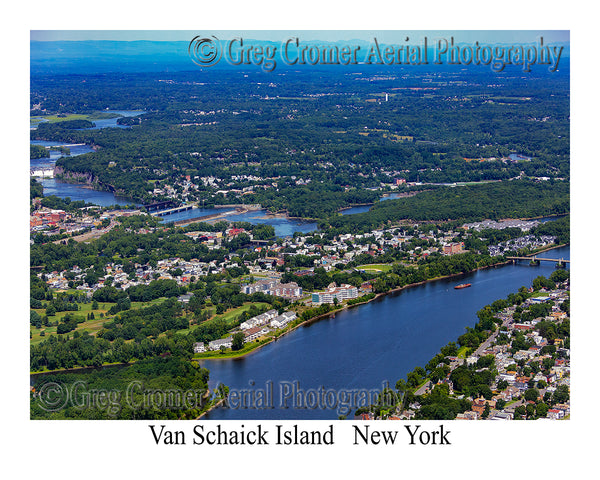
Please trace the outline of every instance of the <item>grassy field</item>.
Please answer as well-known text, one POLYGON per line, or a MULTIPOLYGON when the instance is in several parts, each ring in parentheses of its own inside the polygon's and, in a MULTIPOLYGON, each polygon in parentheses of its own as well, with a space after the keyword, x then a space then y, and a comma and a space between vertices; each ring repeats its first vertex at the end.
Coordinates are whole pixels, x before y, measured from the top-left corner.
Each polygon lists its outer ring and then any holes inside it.
POLYGON ((469 349, 469 347, 463 346, 465 347, 461 347, 458 351, 457 358, 465 359, 466 358, 466 354, 469 349))
MULTIPOLYGON (((64 316, 70 313, 87 318, 87 315, 93 311, 95 319, 91 320, 87 320, 79 324, 75 330, 68 333, 72 334, 75 331, 83 332, 84 330, 93 335, 98 331, 102 329, 105 322, 109 320, 113 316, 107 316, 108 311, 115 303, 105 302, 100 302, 98 310, 92 310, 92 303, 80 304, 81 310, 69 312, 68 311, 58 312, 53 316, 49 317, 49 321, 53 323, 57 322, 61 322, 64 316), (103 319, 99 314, 104 313, 103 319)), ((57 326, 43 326, 39 329, 30 325, 31 338, 29 343, 36 344, 44 340, 51 334, 56 335, 57 326), (42 330, 46 336, 41 336, 42 330)), ((137 309, 161 302, 166 298, 160 298, 149 302, 132 302, 131 309, 137 309)), ((33 309, 41 316, 45 316, 45 308, 40 309, 33 309)))
POLYGON ((366 264, 368 265, 363 265, 355 267, 359 270, 364 270, 370 273, 389 272, 393 266, 389 264, 366 264))
MULTIPOLYGON (((227 311, 223 314, 215 315, 216 307, 209 307, 211 318, 201 324, 206 324, 209 322, 214 322, 219 319, 224 319, 227 324, 229 328, 233 328, 235 319, 244 312, 250 309, 252 305, 256 305, 259 308, 266 306, 268 307, 270 305, 267 303, 255 302, 257 303, 248 302, 241 306, 227 311)), ((197 325, 191 325, 190 328, 186 329, 179 330, 175 333, 180 334, 185 334, 189 333, 199 326, 197 325)))
MULTIPOLYGON (((56 315, 49 317, 49 321, 53 324, 57 322, 60 323, 65 316, 70 313, 86 318, 93 311, 95 319, 90 320, 86 320, 78 325, 76 329, 69 333, 70 336, 76 331, 82 332, 86 330, 89 334, 93 335, 103 328, 104 323, 113 318, 113 315, 107 315, 108 310, 115 304, 110 302, 99 302, 97 310, 92 310, 92 303, 83 304, 79 304, 81 309, 77 311, 67 312, 57 312, 56 315), (104 314, 103 318, 100 314, 104 314)), ((217 321, 219 319, 225 320, 229 328, 233 328, 236 320, 239 315, 248 310, 254 305, 259 308, 265 307, 269 307, 269 303, 253 303, 249 302, 241 306, 230 310, 220 315, 215 315, 216 306, 208 306, 211 318, 204 323, 217 321)), ((57 326, 52 325, 39 328, 30 325, 30 334, 31 332, 30 344, 37 344, 48 338, 48 335, 57 335, 57 326), (40 335, 44 331, 44 336, 40 335)), ((148 302, 131 302, 131 309, 138 309, 163 302, 166 298, 161 298, 148 302)), ((191 324, 190 328, 178 330, 177 334, 186 335, 199 326, 191 324)), ((41 316, 45 316, 45 308, 33 309, 41 316)), ((241 352, 234 352, 239 355, 241 352)))

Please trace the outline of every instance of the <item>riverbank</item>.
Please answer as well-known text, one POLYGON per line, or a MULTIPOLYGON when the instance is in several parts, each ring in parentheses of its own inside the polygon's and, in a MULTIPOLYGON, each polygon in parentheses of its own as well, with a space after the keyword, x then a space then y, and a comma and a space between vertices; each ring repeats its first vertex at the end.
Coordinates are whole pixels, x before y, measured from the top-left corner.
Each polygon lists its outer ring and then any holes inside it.
POLYGON ((205 416, 205 415, 209 413, 213 410, 221 406, 222 403, 226 400, 225 398, 221 398, 219 401, 211 405, 196 418, 196 420, 198 420, 205 416))
POLYGON ((105 368, 116 367, 123 367, 131 365, 136 362, 118 362, 116 363, 104 363, 100 366, 80 366, 69 368, 58 369, 54 370, 30 371, 30 377, 34 377, 52 374, 61 374, 78 373, 82 373, 88 370, 97 370, 105 368))
POLYGON ((569 245, 569 243, 566 243, 558 245, 540 249, 526 255, 524 256, 530 257, 549 251, 569 245))
MULTIPOLYGON (((394 288, 386 292, 375 294, 375 296, 364 301, 355 303, 351 305, 344 305, 312 318, 301 322, 288 329, 283 331, 278 336, 258 344, 247 351, 242 350, 238 353, 229 352, 231 354, 218 355, 220 354, 194 357, 193 360, 229 360, 242 358, 255 352, 276 340, 283 337, 299 328, 334 316, 339 313, 352 308, 367 304, 388 295, 395 294, 405 290, 435 282, 459 277, 492 268, 500 267, 512 264, 512 260, 505 260, 505 261, 483 266, 466 272, 462 272, 445 276, 436 277, 419 282, 409 284, 399 287, 394 288)), ((569 244, 562 244, 546 248, 526 256, 533 256, 543 252, 563 247, 569 244)))
POLYGON ((502 266, 512 263, 508 259, 507 261, 477 268, 468 272, 463 272, 446 276, 437 277, 420 282, 410 284, 392 289, 386 292, 379 293, 372 297, 364 301, 355 303, 351 305, 345 305, 309 319, 301 322, 288 329, 283 331, 276 337, 274 337, 263 343, 258 344, 247 351, 241 351, 236 354, 212 355, 193 357, 193 360, 224 360, 239 359, 257 351, 263 347, 303 326, 311 324, 333 316, 346 310, 366 304, 388 295, 436 281, 457 277, 492 267, 502 266))
MULTIPOLYGON (((478 271, 512 264, 512 260, 505 260, 471 270, 467 272, 462 272, 445 276, 437 277, 391 289, 389 291, 376 294, 371 298, 365 300, 351 305, 344 305, 289 327, 276 335, 266 339, 247 350, 243 349, 239 352, 229 352, 224 355, 218 354, 203 356, 194 356, 189 359, 193 361, 214 360, 223 360, 238 359, 246 356, 258 351, 263 347, 279 339, 303 326, 318 322, 326 318, 332 317, 344 311, 361 305, 365 305, 377 299, 380 299, 387 295, 394 294, 409 289, 442 280, 454 278, 473 273, 478 271)), ((76 373, 86 369, 103 368, 109 366, 125 366, 131 363, 104 364, 100 367, 87 367, 83 366, 70 369, 50 370, 29 373, 33 376, 57 373, 76 373)), ((541 250, 535 253, 529 254, 529 256, 559 248, 564 247, 569 244, 562 244, 549 247, 541 250)))

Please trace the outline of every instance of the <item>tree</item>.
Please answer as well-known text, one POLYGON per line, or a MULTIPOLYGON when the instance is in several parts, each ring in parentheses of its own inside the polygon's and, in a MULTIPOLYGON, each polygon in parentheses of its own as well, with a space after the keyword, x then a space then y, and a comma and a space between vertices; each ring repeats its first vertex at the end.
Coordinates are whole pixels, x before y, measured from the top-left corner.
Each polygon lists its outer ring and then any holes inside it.
POLYGON ((232 348, 231 346, 232 351, 236 351, 242 349, 244 344, 245 334, 242 332, 236 332, 232 337, 232 348))
POLYGON ((41 328, 42 324, 42 318, 38 313, 33 310, 30 310, 30 324, 36 327, 37 328, 41 328))
POLYGON ((525 400, 534 402, 538 399, 539 395, 539 391, 535 388, 531 388, 527 390, 526 390, 524 394, 524 396, 525 400))
POLYGON ((562 282, 569 278, 570 274, 568 270, 562 269, 557 269, 549 277, 553 282, 558 283, 562 282))
POLYGON ((457 346, 455 342, 449 342, 446 346, 442 347, 440 351, 441 351, 442 355, 447 356, 456 356, 458 352, 457 346))
POLYGON ((523 405, 518 405, 520 406, 516 407, 514 417, 515 420, 521 420, 527 414, 526 407, 523 405))
POLYGON ((559 385, 556 389, 552 397, 552 400, 553 404, 562 403, 564 403, 569 400, 570 397, 569 392, 569 387, 566 385, 559 385))
POLYGON ((539 418, 545 418, 549 409, 548 405, 545 403, 541 402, 536 405, 536 417, 539 418))
POLYGON ((535 290, 539 290, 542 288, 554 288, 555 286, 555 282, 546 278, 543 276, 537 276, 533 281, 532 285, 534 289, 535 290))
POLYGON ((527 418, 533 418, 535 414, 535 405, 533 404, 527 404, 526 409, 527 418))

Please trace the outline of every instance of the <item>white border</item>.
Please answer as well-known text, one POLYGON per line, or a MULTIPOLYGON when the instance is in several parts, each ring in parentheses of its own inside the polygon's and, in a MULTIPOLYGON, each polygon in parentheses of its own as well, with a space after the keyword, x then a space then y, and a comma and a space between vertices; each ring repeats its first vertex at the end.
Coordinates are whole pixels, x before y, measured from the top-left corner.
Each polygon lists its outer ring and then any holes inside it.
MULTIPOLYGON (((10 210, 3 237, 4 257, 9 259, 2 280, 3 303, 10 306, 4 316, 3 355, 8 382, 2 390, 3 411, 10 421, 5 448, 5 470, 53 478, 86 477, 90 478, 121 477, 124 472, 156 478, 163 475, 184 474, 204 477, 241 475, 248 478, 297 477, 302 473, 319 479, 334 473, 336 478, 370 478, 380 475, 458 478, 475 475, 486 478, 525 477, 563 478, 592 466, 597 422, 594 401, 598 396, 594 349, 598 333, 590 271, 597 266, 595 259, 583 259, 582 254, 594 254, 595 237, 589 238, 596 221, 593 193, 597 178, 596 120, 589 112, 596 103, 596 25, 591 23, 593 13, 574 10, 564 2, 525 3, 510 0, 487 5, 480 2, 423 2, 419 3, 337 2, 333 5, 315 1, 291 2, 202 3, 195 2, 137 3, 108 0, 100 2, 33 1, 18 6, 18 19, 7 13, 9 28, 1 33, 5 52, 2 125, 5 167, 3 198, 4 211, 10 210), (351 422, 335 423, 341 443, 331 448, 254 448, 155 447, 146 422, 33 422, 28 419, 28 358, 22 312, 27 310, 28 235, 26 222, 28 199, 27 184, 28 84, 29 29, 153 29, 216 30, 281 29, 346 30, 371 28, 375 30, 548 29, 571 30, 572 154, 573 291, 573 416, 569 422, 446 422, 455 443, 452 447, 352 447, 351 422)), ((189 430, 170 422, 155 422, 189 430)), ((302 422, 309 429, 312 422, 302 422)))

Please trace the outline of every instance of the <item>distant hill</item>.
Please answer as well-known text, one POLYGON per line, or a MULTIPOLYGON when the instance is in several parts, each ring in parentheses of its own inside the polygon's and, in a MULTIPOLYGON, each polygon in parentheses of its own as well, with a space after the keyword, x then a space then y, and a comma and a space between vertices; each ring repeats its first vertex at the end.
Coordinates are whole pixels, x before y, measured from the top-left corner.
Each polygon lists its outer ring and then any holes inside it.
MULTIPOLYGON (((186 41, 30 41, 30 67, 32 75, 63 74, 92 74, 112 72, 157 72, 202 70, 203 68, 193 62, 188 52, 190 42, 186 41)), ((244 39, 244 46, 265 47, 278 47, 274 59, 277 65, 276 70, 304 68, 318 69, 339 68, 345 66, 341 65, 326 66, 320 62, 316 65, 287 65, 282 56, 282 43, 287 37, 282 32, 282 38, 275 41, 267 41, 244 39)), ((309 41, 301 40, 301 46, 309 47, 313 45, 328 47, 336 46, 340 49, 345 46, 355 47, 360 46, 360 53, 357 57, 359 64, 365 59, 372 44, 363 40, 354 40, 331 42, 315 40, 309 41)), ((434 38, 430 38, 428 46, 429 65, 410 65, 408 68, 438 70, 462 68, 490 68, 489 66, 461 65, 433 65, 434 38)), ((222 59, 209 69, 243 69, 258 70, 263 67, 256 65, 232 65, 226 59, 229 40, 219 40, 222 59)), ((569 43, 554 43, 551 45, 564 47, 561 58, 560 66, 563 71, 569 69, 569 43)), ((367 70, 378 65, 354 65, 354 69, 367 70)), ((414 45, 422 45, 423 38, 414 38, 414 45)), ((292 58, 297 57, 297 51, 291 46, 292 58)), ((544 71, 545 67, 539 65, 534 67, 538 71, 544 71)), ((235 56, 239 56, 239 42, 236 46, 235 56)), ((382 50, 387 44, 379 43, 382 50)), ((520 67, 514 66, 509 68, 520 70, 520 67)), ((458 42, 457 45, 470 45, 458 42)))

